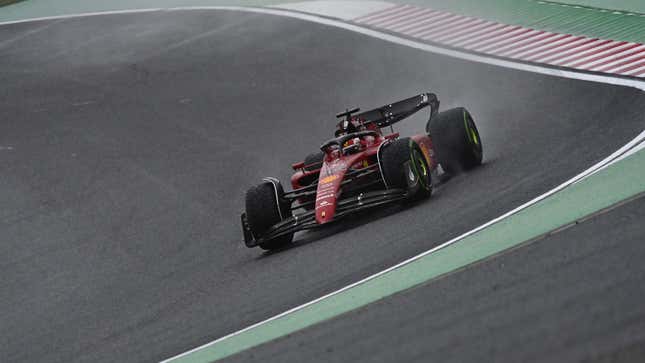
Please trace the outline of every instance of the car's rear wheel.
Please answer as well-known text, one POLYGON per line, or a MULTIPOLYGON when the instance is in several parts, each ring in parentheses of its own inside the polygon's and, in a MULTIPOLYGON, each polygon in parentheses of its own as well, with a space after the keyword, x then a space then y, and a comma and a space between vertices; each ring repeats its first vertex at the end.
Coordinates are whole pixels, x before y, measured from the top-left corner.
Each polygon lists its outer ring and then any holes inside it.
MULTIPOLYGON (((271 182, 265 182, 249 189, 246 194, 246 213, 249 226, 255 238, 260 238, 274 225, 282 220, 291 216, 291 212, 288 204, 283 198, 283 190, 279 183, 275 184, 271 182)), ((292 242, 294 233, 289 233, 261 243, 259 245, 262 249, 269 250, 278 249, 284 247, 292 242)))
POLYGON ((464 108, 455 108, 440 113, 435 116, 428 122, 427 131, 431 138, 439 162, 446 172, 453 174, 474 168, 482 163, 483 151, 481 140, 473 119, 469 112, 464 108))
POLYGON ((383 178, 387 188, 390 189, 394 188, 408 190, 410 193, 409 198, 414 199, 431 196, 432 190, 432 180, 429 166, 418 144, 413 140, 409 138, 403 138, 391 142, 383 147, 380 151, 379 157, 379 161, 383 178), (413 189, 410 188, 410 184, 416 185, 417 182, 419 185, 413 189), (409 164, 409 169, 405 166, 409 164))

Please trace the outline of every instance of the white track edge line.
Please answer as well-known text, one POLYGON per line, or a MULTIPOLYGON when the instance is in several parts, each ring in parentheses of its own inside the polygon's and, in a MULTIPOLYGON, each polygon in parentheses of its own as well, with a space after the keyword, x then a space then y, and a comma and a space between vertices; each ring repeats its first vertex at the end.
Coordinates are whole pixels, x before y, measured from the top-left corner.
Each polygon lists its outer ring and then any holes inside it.
MULTIPOLYGON (((178 7, 111 11, 64 15, 5 22, 0 22, 0 25, 14 24, 40 20, 48 20, 102 15, 181 10, 227 10, 268 14, 295 18, 356 32, 386 41, 433 53, 444 55, 466 60, 536 73, 561 77, 637 88, 645 91, 645 82, 636 80, 561 70, 488 57, 439 47, 402 38, 340 21, 313 15, 284 10, 233 6, 207 6, 205 7, 178 7)), ((370 276, 330 293, 277 315, 180 354, 165 360, 161 363, 169 362, 210 346, 269 322, 303 309, 318 302, 362 284, 422 258, 472 235, 549 197, 611 164, 616 159, 627 153, 645 139, 645 130, 634 139, 606 158, 574 177, 545 193, 488 222, 442 244, 370 276)))
POLYGON ((180 7, 127 10, 96 12, 81 14, 74 14, 45 17, 5 22, 0 22, 0 25, 14 24, 35 21, 105 15, 162 11, 203 10, 226 10, 258 13, 289 17, 335 27, 355 32, 375 38, 428 52, 476 62, 535 73, 572 79, 631 87, 645 91, 645 81, 636 79, 622 78, 609 75, 602 75, 570 70, 559 69, 535 64, 528 64, 505 59, 500 59, 484 55, 480 55, 415 41, 342 21, 315 15, 279 9, 232 6, 203 6, 201 7, 180 7))
MULTIPOLYGON (((619 150, 611 155, 614 157, 605 167, 612 165, 628 157, 645 148, 645 130, 642 133, 625 146, 628 147, 624 150, 619 150)), ((590 177, 605 168, 596 169, 585 177, 590 177)))

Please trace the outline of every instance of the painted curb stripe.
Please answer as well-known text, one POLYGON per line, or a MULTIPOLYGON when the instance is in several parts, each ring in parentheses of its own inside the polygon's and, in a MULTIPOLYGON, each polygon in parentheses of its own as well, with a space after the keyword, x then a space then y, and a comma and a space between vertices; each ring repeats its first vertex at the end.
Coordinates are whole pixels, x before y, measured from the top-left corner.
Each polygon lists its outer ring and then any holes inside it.
POLYGON ((557 37, 563 37, 563 35, 541 31, 536 36, 532 36, 524 40, 519 42, 515 42, 507 46, 502 49, 497 49, 496 52, 503 56, 507 56, 507 53, 511 54, 523 49, 534 49, 548 43, 554 42, 553 38, 560 39, 557 37))
MULTIPOLYGON (((474 52, 507 58, 542 62, 546 64, 580 70, 588 70, 593 69, 600 72, 624 76, 641 77, 645 74, 641 69, 645 64, 638 57, 630 58, 633 54, 625 52, 644 45, 640 43, 617 42, 603 39, 589 47, 574 50, 567 48, 553 48, 553 52, 540 58, 536 58, 535 51, 546 44, 554 45, 558 38, 551 38, 557 35, 573 37, 572 34, 553 33, 531 28, 486 21, 482 19, 463 16, 444 11, 435 10, 425 7, 411 6, 405 9, 405 24, 407 28, 392 27, 387 25, 400 24, 401 14, 387 9, 370 14, 361 24, 390 31, 433 43, 437 43, 474 52), (622 67, 595 69, 596 63, 604 64, 623 60, 626 64, 622 67), (444 34, 455 34, 460 33, 459 38, 446 38, 444 34), (524 55, 510 51, 521 48, 524 55), (483 21, 486 23, 485 31, 481 33, 483 21), (371 22, 370 16, 379 19, 371 22), (412 22, 417 22, 418 29, 412 22)), ((581 36, 577 36, 569 42, 591 43, 600 39, 581 36)))
POLYGON ((432 36, 438 39, 446 38, 450 36, 453 36, 457 34, 462 34, 472 29, 478 29, 482 26, 487 25, 485 21, 481 19, 468 18, 456 27, 452 28, 443 29, 440 31, 432 33, 432 36))
MULTIPOLYGON (((259 13, 294 18, 351 31, 382 40, 423 51, 455 58, 513 69, 559 77, 624 86, 645 90, 645 82, 639 78, 621 78, 611 74, 590 73, 582 71, 560 69, 551 67, 546 64, 526 63, 518 62, 511 58, 504 59, 471 52, 452 49, 441 46, 413 40, 346 22, 312 14, 308 14, 275 8, 258 8, 235 6, 202 6, 194 7, 156 8, 143 9, 110 11, 61 15, 4 22, 0 22, 0 26, 38 21, 109 15, 169 11, 214 10, 224 10, 259 13)), ((503 29, 512 27, 504 24, 494 23, 493 30, 487 28, 483 29, 486 34, 499 28, 503 29)), ((645 75, 645 63, 630 72, 634 75, 645 75)), ((472 39, 472 35, 467 34, 451 41, 472 39)), ((478 35, 484 34, 477 31, 478 35)))
POLYGON ((455 41, 464 37, 468 36, 472 36, 492 27, 496 25, 496 23, 489 21, 483 21, 480 23, 476 24, 473 26, 465 26, 460 29, 455 29, 451 32, 447 32, 447 36, 438 36, 437 39, 438 42, 444 42, 455 41))
POLYGON ((433 10, 433 11, 424 14, 421 20, 417 19, 412 19, 414 20, 410 22, 406 22, 399 24, 397 24, 389 28, 394 31, 401 32, 408 31, 420 27, 424 26, 432 21, 436 21, 440 19, 446 15, 439 12, 433 10))
POLYGON ((555 50, 549 54, 545 56, 546 58, 538 59, 539 62, 549 64, 556 64, 556 61, 558 61, 572 57, 574 57, 582 52, 586 52, 587 51, 606 44, 611 43, 611 41, 609 40, 592 39, 590 42, 586 42, 582 43, 582 46, 578 45, 570 49, 566 49, 562 52, 558 50, 555 50))
POLYGON ((447 21, 453 19, 452 15, 447 14, 437 13, 430 18, 416 24, 412 24, 412 26, 407 28, 405 34, 416 35, 424 32, 430 29, 435 29, 433 28, 439 27, 447 21))
MULTIPOLYGON (((369 13, 362 16, 360 16, 354 19, 355 23, 356 22, 368 21, 374 17, 373 13, 369 13)), ((400 8, 405 7, 405 5, 404 4, 400 4, 394 5, 394 4, 390 7, 382 10, 383 13, 389 12, 390 13, 400 8)))
POLYGON ((377 23, 380 19, 394 16, 409 9, 411 7, 408 5, 400 5, 392 7, 388 11, 388 9, 374 13, 366 15, 353 20, 356 22, 361 23, 371 22, 369 23, 377 23))
POLYGON ((630 50, 613 56, 608 59, 601 60, 586 65, 587 69, 591 70, 596 69, 604 69, 606 65, 608 67, 611 65, 615 64, 621 60, 621 59, 630 61, 638 56, 636 55, 642 54, 645 50, 645 46, 638 46, 630 48, 630 50))
POLYGON ((478 37, 484 34, 488 34, 499 29, 509 26, 491 22, 487 22, 484 27, 473 27, 470 31, 466 32, 460 32, 458 36, 442 38, 438 38, 436 42, 443 42, 457 45, 465 40, 469 39, 473 39, 474 37, 478 37))
POLYGON ((628 44, 625 42, 613 42, 612 42, 604 46, 595 48, 587 52, 581 54, 577 54, 575 57, 556 63, 556 65, 561 65, 573 68, 577 68, 578 65, 582 63, 583 64, 599 54, 601 55, 600 58, 611 51, 616 48, 622 49, 622 47, 628 44))
POLYGON ((568 48, 579 45, 581 43, 590 42, 593 40, 586 40, 580 37, 575 37, 571 35, 565 35, 554 33, 550 33, 550 36, 546 38, 541 42, 525 46, 521 46, 512 50, 509 52, 505 52, 500 55, 507 57, 521 59, 526 59, 533 56, 543 56, 547 52, 555 50, 555 49, 568 48))
POLYGON ((422 11, 393 24, 390 25, 386 28, 393 30, 404 29, 410 25, 417 24, 421 20, 429 21, 427 20, 435 17, 435 15, 440 14, 435 11, 431 9, 427 9, 422 11))

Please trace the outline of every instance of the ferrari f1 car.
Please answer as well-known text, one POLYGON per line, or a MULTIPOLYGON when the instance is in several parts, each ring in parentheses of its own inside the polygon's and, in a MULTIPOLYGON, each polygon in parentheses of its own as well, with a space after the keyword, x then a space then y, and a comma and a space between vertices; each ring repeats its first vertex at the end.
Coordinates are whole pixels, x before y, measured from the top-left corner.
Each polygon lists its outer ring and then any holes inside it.
POLYGON ((291 178, 292 191, 285 191, 279 180, 270 177, 264 178, 262 183, 249 189, 246 194, 246 211, 241 216, 242 228, 246 246, 271 250, 281 248, 291 243, 295 232, 320 227, 360 211, 390 203, 416 200, 429 197, 435 184, 458 172, 476 167, 482 163, 482 145, 479 134, 472 117, 465 108, 457 108, 438 113, 439 101, 434 93, 426 93, 361 113, 359 108, 350 109, 337 115, 341 120, 337 126, 335 137, 323 143, 319 152, 307 156, 304 161, 293 164, 294 173, 291 178), (393 131, 392 125, 427 107, 431 109, 424 133, 402 138, 393 131))

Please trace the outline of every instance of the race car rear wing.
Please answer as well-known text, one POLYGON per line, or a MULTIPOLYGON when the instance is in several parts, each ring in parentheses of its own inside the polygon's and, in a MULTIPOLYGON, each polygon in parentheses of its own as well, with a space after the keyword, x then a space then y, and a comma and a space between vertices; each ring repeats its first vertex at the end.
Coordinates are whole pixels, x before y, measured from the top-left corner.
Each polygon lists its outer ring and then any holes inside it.
POLYGON ((355 115, 356 118, 366 124, 374 123, 380 128, 387 127, 412 115, 429 105, 431 109, 430 118, 438 113, 440 103, 436 95, 432 93, 424 93, 419 95, 371 110, 355 115))

